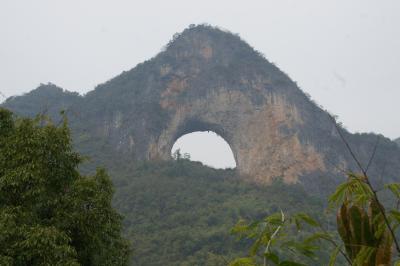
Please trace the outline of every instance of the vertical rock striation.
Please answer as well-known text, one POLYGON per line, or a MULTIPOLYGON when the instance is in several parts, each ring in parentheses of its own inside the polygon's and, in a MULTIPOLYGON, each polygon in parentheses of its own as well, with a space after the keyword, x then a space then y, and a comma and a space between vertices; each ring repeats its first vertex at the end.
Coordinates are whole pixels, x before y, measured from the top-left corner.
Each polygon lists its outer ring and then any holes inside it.
MULTIPOLYGON (((83 97, 79 97, 67 107, 71 115, 71 120, 77 146, 104 145, 115 154, 136 160, 168 160, 174 142, 182 135, 196 131, 214 131, 228 142, 234 154, 238 172, 259 183, 269 183, 275 178, 281 178, 288 183, 304 182, 312 189, 318 189, 330 182, 337 183, 342 168, 356 169, 340 138, 328 114, 309 99, 290 78, 236 35, 207 26, 190 27, 177 36, 155 57, 101 85, 83 97)), ((391 178, 396 173, 400 172, 400 148, 383 136, 371 172, 377 175, 384 162, 388 170, 386 174, 391 178)), ((343 130, 361 161, 367 163, 377 136, 372 134, 353 135, 343 130)), ((26 111, 26 99, 28 95, 10 99, 3 105, 26 116, 42 108, 37 105, 26 111)))

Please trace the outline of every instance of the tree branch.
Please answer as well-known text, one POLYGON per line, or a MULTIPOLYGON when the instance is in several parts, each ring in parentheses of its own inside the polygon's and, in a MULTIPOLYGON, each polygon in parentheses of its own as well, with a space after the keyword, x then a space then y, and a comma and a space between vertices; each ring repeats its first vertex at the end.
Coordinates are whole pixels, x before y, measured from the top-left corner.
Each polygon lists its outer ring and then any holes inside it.
MULTIPOLYGON (((335 240, 329 237, 328 239, 325 239, 337 248, 341 254, 346 260, 349 264, 350 265, 352 265, 352 261, 351 260, 347 255, 340 247, 336 242, 335 240)), ((327 235, 330 236, 330 235, 320 223, 318 222, 319 227, 322 232, 327 235)))

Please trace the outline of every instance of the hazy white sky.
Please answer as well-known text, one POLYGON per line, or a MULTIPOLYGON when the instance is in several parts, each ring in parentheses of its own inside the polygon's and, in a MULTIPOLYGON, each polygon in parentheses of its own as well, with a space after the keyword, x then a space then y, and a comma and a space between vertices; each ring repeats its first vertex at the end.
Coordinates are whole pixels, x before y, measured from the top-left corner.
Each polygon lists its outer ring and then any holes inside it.
POLYGON ((391 138, 400 137, 400 15, 400 0, 253 0, 249 1, 221 0, 186 1, 180 0, 159 1, 83 0, 0 0, 0 91, 9 96, 27 92, 42 83, 52 82, 66 89, 83 93, 93 89, 95 85, 101 83, 157 54, 176 32, 180 32, 190 24, 208 23, 222 27, 239 34, 244 39, 282 69, 319 103, 338 116, 351 131, 372 132, 381 133, 391 138))
POLYGON ((194 132, 183 136, 177 140, 172 148, 172 155, 178 148, 182 155, 186 153, 190 154, 190 160, 195 161, 199 161, 206 165, 217 168, 236 168, 236 163, 232 151, 228 143, 220 136, 213 132, 194 132), (206 143, 207 147, 204 147, 206 143))

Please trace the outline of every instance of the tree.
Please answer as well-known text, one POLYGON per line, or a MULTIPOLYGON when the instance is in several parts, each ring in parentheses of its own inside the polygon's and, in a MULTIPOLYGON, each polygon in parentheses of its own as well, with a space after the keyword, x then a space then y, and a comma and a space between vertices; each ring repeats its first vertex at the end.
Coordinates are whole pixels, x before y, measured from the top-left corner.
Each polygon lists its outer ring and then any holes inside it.
POLYGON ((182 155, 180 149, 177 149, 173 154, 172 156, 174 160, 178 161, 182 159, 182 155))
POLYGON ((105 170, 99 169, 93 176, 82 176, 77 169, 83 158, 72 149, 70 134, 65 117, 59 125, 55 125, 49 120, 42 116, 38 116, 34 119, 25 119, 15 118, 11 112, 0 108, 0 265, 127 265, 129 256, 129 246, 126 240, 121 237, 122 217, 112 208, 111 203, 113 192, 112 184, 105 170))
POLYGON ((229 266, 256 266, 260 265, 295 266, 304 266, 305 264, 299 261, 297 257, 302 256, 311 259, 315 259, 315 251, 319 249, 316 241, 324 235, 324 238, 326 233, 317 231, 309 237, 299 237, 295 234, 300 232, 305 226, 309 226, 317 228, 321 227, 320 223, 304 213, 299 213, 289 216, 282 211, 268 216, 261 220, 248 223, 243 220, 239 221, 237 225, 232 230, 233 233, 237 234, 242 238, 252 239, 253 243, 250 249, 248 257, 239 258, 231 262, 229 266), (292 258, 289 259, 287 254, 293 254, 292 258))

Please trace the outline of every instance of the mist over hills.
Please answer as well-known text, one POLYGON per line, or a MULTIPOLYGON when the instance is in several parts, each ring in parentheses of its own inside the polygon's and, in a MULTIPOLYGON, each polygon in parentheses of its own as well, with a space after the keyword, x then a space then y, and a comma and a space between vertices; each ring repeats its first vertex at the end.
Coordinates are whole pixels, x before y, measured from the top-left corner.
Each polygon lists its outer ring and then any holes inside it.
MULTIPOLYGON (((89 173, 102 164, 109 170, 116 188, 115 206, 126 216, 125 222, 126 234, 134 241, 135 251, 132 265, 224 265, 224 259, 242 253, 247 247, 246 243, 236 243, 229 233, 230 227, 240 218, 255 218, 282 208, 290 212, 298 208, 318 213, 322 211, 325 198, 344 178, 343 169, 357 171, 357 167, 339 136, 329 114, 314 102, 284 73, 236 35, 210 26, 201 25, 187 28, 183 33, 176 35, 158 55, 98 86, 84 96, 64 90, 53 84, 43 84, 27 94, 8 98, 1 106, 10 109, 18 115, 32 117, 40 113, 49 115, 57 124, 61 117, 59 112, 64 109, 69 120, 75 147, 81 153, 92 158, 81 170, 89 173), (170 148, 178 136, 198 130, 212 130, 222 136, 231 146, 239 166, 237 170, 214 170, 195 163, 170 161, 170 148)), ((377 147, 369 172, 375 183, 398 181, 400 169, 400 147, 388 138, 372 134, 351 134, 341 127, 343 134, 363 165, 368 165, 373 150, 377 147)))

